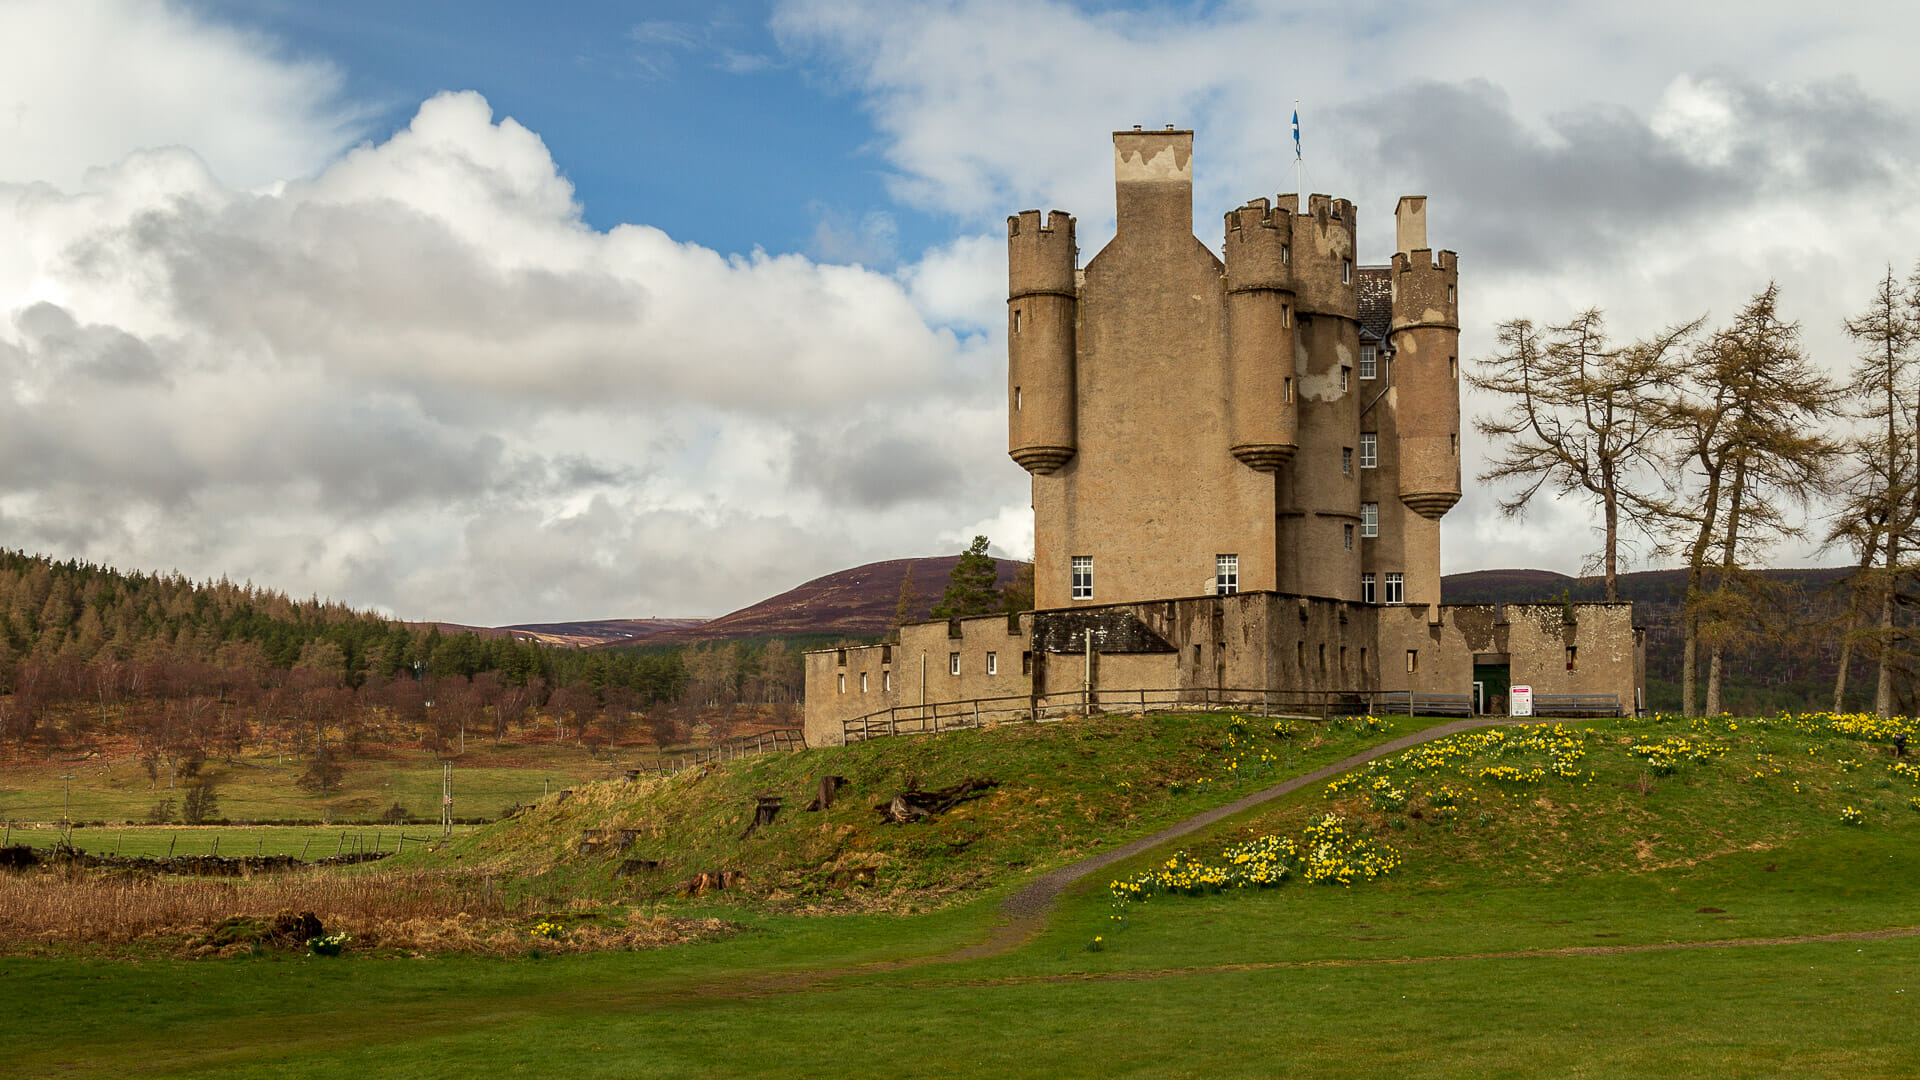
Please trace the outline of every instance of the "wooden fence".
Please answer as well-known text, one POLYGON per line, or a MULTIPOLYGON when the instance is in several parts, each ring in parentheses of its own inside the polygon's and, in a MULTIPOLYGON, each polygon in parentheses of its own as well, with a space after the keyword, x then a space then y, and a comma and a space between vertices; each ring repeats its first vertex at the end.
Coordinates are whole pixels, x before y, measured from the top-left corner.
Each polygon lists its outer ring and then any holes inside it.
POLYGON ((730 760, 770 752, 789 752, 804 748, 803 731, 798 728, 786 728, 772 731, 732 737, 712 746, 696 748, 678 754, 662 755, 653 761, 640 764, 627 770, 628 779, 636 779, 643 774, 661 775, 670 774, 714 762, 730 760))
POLYGON ((843 741, 849 743, 875 738, 977 727, 987 723, 1048 722, 1071 716, 1117 711, 1137 712, 1229 709, 1263 716, 1286 715, 1323 719, 1332 716, 1374 713, 1383 695, 1376 691, 1321 691, 1317 690, 1189 687, 1170 689, 1076 690, 1040 695, 1022 695, 896 706, 843 721, 843 741))

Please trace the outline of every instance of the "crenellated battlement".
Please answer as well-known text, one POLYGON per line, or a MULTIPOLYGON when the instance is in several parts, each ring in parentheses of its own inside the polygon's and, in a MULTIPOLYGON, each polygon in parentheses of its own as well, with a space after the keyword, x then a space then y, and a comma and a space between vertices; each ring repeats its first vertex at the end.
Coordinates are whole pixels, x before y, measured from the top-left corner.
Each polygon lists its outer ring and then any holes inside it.
POLYGON ((1292 290, 1291 259, 1293 215, 1285 211, 1273 209, 1265 198, 1254 200, 1226 214, 1224 251, 1228 292, 1237 292, 1250 289, 1292 290))
POLYGON ((1345 222, 1354 220, 1354 206, 1351 201, 1343 198, 1337 199, 1325 194, 1314 193, 1309 195, 1309 216, 1319 219, 1328 219, 1345 222))
POLYGON ((1396 276, 1412 273, 1431 271, 1457 275, 1457 254, 1450 250, 1442 250, 1436 253, 1429 249, 1421 248, 1409 253, 1399 253, 1394 256, 1392 264, 1396 276))
POLYGON ((1014 298, 1039 292, 1070 296, 1076 293, 1075 274, 1078 253, 1075 231, 1075 218, 1063 211, 1051 211, 1043 218, 1040 210, 1027 210, 1008 218, 1009 295, 1014 298))
POLYGON ((1396 253, 1392 264, 1393 304, 1392 325, 1397 329, 1418 326, 1433 326, 1457 330, 1459 321, 1457 289, 1458 277, 1457 255, 1452 251, 1421 248, 1408 252, 1396 253))
POLYGON ((1007 218, 1009 239, 1023 236, 1037 238, 1039 242, 1063 238, 1070 241, 1074 238, 1075 218, 1065 211, 1053 210, 1046 213, 1044 223, 1040 209, 1022 211, 1007 218))

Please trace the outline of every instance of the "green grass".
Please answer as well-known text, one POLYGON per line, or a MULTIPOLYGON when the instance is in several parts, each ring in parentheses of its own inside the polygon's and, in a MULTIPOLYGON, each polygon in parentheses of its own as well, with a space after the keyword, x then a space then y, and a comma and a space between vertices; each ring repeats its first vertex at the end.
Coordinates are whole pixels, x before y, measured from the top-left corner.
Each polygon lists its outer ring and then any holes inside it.
MULTIPOLYGON (((130 826, 76 827, 69 832, 56 827, 8 828, 8 842, 45 848, 63 840, 91 854, 137 856, 198 855, 292 855, 315 859, 345 851, 395 851, 402 830, 392 825, 357 825, 349 827, 304 826, 130 826)), ((439 825, 414 824, 404 828, 408 843, 440 839, 439 825)), ((478 826, 455 825, 455 835, 470 835, 478 826)))
MULTIPOLYGON (((364 757, 343 758, 343 786, 322 794, 296 786, 308 763, 271 754, 245 754, 233 760, 211 759, 201 771, 217 785, 219 815, 231 821, 288 820, 373 821, 396 802, 417 817, 438 819, 441 794, 441 758, 426 750, 381 748, 364 757)), ((169 790, 164 770, 157 781, 147 775, 135 754, 121 751, 72 761, 13 757, 0 766, 0 819, 19 822, 87 821, 144 822, 156 803, 172 799, 175 822, 185 795, 184 781, 169 790)), ((547 791, 617 775, 614 765, 577 747, 509 744, 497 749, 475 738, 466 754, 454 760, 455 815, 464 818, 495 818, 507 806, 537 802, 547 791)))
MULTIPOLYGON (((591 1077, 1044 1075, 1104 1077, 1375 1076, 1489 1077, 1914 1076, 1913 1033, 1920 1022, 1920 936, 1758 943, 1763 940, 1920 925, 1920 785, 1891 770, 1874 743, 1819 729, 1740 721, 1736 727, 1611 722, 1577 725, 1578 741, 1482 740, 1469 754, 1411 757, 1253 810, 1185 843, 1200 858, 1252 833, 1291 833, 1330 809, 1402 852, 1394 874, 1349 888, 1301 883, 1128 905, 1116 930, 1105 876, 1069 894, 1041 935, 1004 955, 962 961, 940 959, 989 932, 1002 896, 1050 860, 1042 840, 1008 837, 1003 852, 1034 853, 1025 869, 995 873, 965 900, 921 916, 778 914, 768 902, 669 909, 722 914, 748 927, 729 939, 652 952, 516 959, 370 957, 109 962, 62 956, 0 957, 0 1036, 12 1075, 253 1077, 567 1075, 591 1077), (1660 772, 1629 750, 1673 736, 1720 750, 1660 772), (1491 765, 1548 766, 1557 755, 1577 774, 1517 782, 1481 775, 1491 765), (1435 817, 1440 785, 1462 789, 1470 813, 1435 817), (1845 805, 1864 808, 1864 825, 1841 824, 1845 805)), ((1071 726, 982 733, 979 748, 873 744, 830 759, 848 775, 860 764, 884 782, 918 755, 945 754, 958 774, 994 759, 1027 786, 996 818, 1015 828, 1071 831, 1089 849, 1146 829, 1193 791, 1142 798, 1127 821, 1105 821, 1078 802, 1162 768, 1172 747, 1192 746, 1191 767, 1221 770, 1226 741, 1118 718, 1108 735, 1071 726), (1100 771, 1049 781, 1042 766, 1092 745, 1100 771)), ((798 767, 798 759, 734 764, 687 787, 715 792, 710 809, 686 791, 660 809, 722 816, 752 765, 798 767)), ((516 826, 541 845, 572 835, 597 798, 584 791, 516 826)), ((463 842, 471 864, 506 825, 463 842)), ((758 783, 809 779, 804 771, 752 773, 758 783)), ((1132 874, 1168 858, 1164 849, 1121 869, 1132 874)), ((942 857, 949 872, 984 840, 942 857)), ((802 851, 800 832, 768 848, 802 851)))
POLYGON ((747 875, 744 896, 775 909, 924 911, 1130 840, 1289 776, 1319 767, 1433 722, 1423 718, 1360 718, 1323 723, 1295 722, 1298 732, 1274 738, 1264 720, 1237 726, 1225 713, 1116 716, 878 740, 796 754, 769 754, 729 763, 717 770, 581 788, 431 854, 410 855, 400 865, 482 867, 540 881, 552 876, 571 889, 610 889, 619 853, 584 859, 577 852, 587 830, 633 830, 638 838, 628 856, 658 860, 659 868, 618 888, 651 900, 670 896, 677 883, 700 871, 741 871, 747 875), (905 825, 888 823, 878 811, 904 788, 941 789, 973 777, 998 781, 988 793, 931 820, 905 825), (779 797, 784 805, 772 823, 743 837, 759 797, 779 797), (806 811, 824 774, 846 780, 830 810, 806 811))

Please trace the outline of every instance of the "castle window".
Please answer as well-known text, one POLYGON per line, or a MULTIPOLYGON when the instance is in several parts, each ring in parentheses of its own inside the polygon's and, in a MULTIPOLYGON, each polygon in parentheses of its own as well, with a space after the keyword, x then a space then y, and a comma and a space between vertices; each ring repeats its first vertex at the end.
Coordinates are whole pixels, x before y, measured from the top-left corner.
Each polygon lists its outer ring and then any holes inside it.
POLYGON ((1565 650, 1566 666, 1566 670, 1571 671, 1577 670, 1577 646, 1567 646, 1565 650))
POLYGON ((1365 469, 1372 469, 1377 468, 1377 432, 1362 432, 1360 436, 1360 468, 1365 469))
POLYGON ((1402 572, 1386 572, 1385 577, 1385 592, 1384 603, 1392 605, 1403 604, 1405 600, 1404 593, 1404 577, 1402 572))
POLYGON ((860 692, 864 694, 868 691, 868 673, 862 672, 860 675, 860 692))
POLYGON ((1340 369, 1340 387, 1342 392, 1347 392, 1350 388, 1351 368, 1343 365, 1340 369))
POLYGON ((1352 259, 1342 259, 1342 284, 1350 284, 1352 280, 1352 274, 1353 264, 1352 259))
POLYGON ((1361 344, 1358 366, 1359 370, 1359 378, 1364 381, 1376 378, 1377 372, 1377 347, 1372 344, 1361 344))
POLYGON ((1023 651, 1022 656, 1022 675, 1032 675, 1033 661, 1033 655, 1031 651, 1023 651))
POLYGON ((1363 677, 1367 671, 1368 655, 1368 651, 1366 647, 1361 647, 1359 651, 1359 672, 1363 677))
POLYGON ((1343 447, 1341 453, 1341 467, 1343 475, 1351 475, 1353 470, 1353 449, 1350 447, 1343 447))
POLYGON ((1343 542, 1344 549, 1350 551, 1353 549, 1354 536, 1354 526, 1350 523, 1344 523, 1342 526, 1343 542))
POLYGON ((1093 595, 1093 560, 1091 556, 1072 556, 1071 561, 1071 598, 1077 600, 1091 599, 1093 595))
POLYGON ((1339 666, 1343 676, 1347 670, 1348 647, 1344 645, 1339 647, 1339 666))
POLYGON ((837 665, 844 667, 847 663, 847 651, 844 647, 837 650, 837 665))
POLYGON ((843 695, 846 691, 846 677, 844 672, 837 675, 837 692, 843 695))
POLYGON ((1303 673, 1305 666, 1304 642, 1300 641, 1296 643, 1296 662, 1297 666, 1303 673))
POLYGON ((1453 379, 1458 379, 1458 370, 1457 357, 1449 357, 1449 377, 1453 379))
POLYGON ((990 676, 997 675, 997 654, 989 651, 986 655, 986 674, 990 676))
POLYGON ((1013 392, 1013 405, 1016 412, 1021 411, 1022 407, 1022 389, 1016 385, 1013 392))
POLYGON ((1379 504, 1375 502, 1366 502, 1361 504, 1361 537, 1366 538, 1374 538, 1378 536, 1378 520, 1379 504))
POLYGON ((1456 286, 1450 284, 1447 291, 1447 302, 1451 304, 1456 302, 1456 286))
POLYGON ((891 671, 883 671, 882 676, 883 691, 887 692, 891 692, 891 671))
POLYGON ((949 660, 949 667, 950 675, 957 676, 961 673, 961 654, 957 652, 951 652, 949 660))
POLYGON ((1290 245, 1283 244, 1281 247, 1281 260, 1283 265, 1290 265, 1290 245))
POLYGON ((1293 387, 1291 378, 1286 378, 1283 380, 1284 388, 1284 401, 1289 403, 1293 401, 1293 387))
POLYGON ((1282 328, 1291 327, 1292 323, 1291 316, 1291 306, 1282 305, 1282 328))
POLYGON ((1417 673, 1419 669, 1418 664, 1418 650, 1410 650, 1406 651, 1406 669, 1407 673, 1417 673))
POLYGON ((1376 603, 1376 575, 1370 571, 1361 574, 1361 602, 1369 604, 1376 603))
POLYGON ((1457 456, 1458 438, 1458 434, 1450 434, 1450 453, 1457 456))
POLYGON ((1216 556, 1216 593, 1225 595, 1238 593, 1238 554, 1222 554, 1216 556))
POLYGON ((1327 660, 1326 645, 1322 643, 1318 645, 1318 661, 1320 672, 1325 673, 1327 666, 1327 660))
POLYGON ((1193 657, 1193 663, 1196 670, 1200 668, 1202 664, 1202 645, 1199 643, 1194 643, 1192 647, 1193 657))

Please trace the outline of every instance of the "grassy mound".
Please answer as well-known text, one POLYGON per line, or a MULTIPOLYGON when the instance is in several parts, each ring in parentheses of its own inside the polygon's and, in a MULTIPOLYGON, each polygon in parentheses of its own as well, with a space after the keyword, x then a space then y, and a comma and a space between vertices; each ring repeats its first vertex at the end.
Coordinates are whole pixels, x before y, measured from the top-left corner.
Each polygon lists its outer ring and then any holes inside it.
POLYGON ((414 866, 455 865, 499 874, 553 898, 591 896, 655 899, 677 895, 699 874, 725 881, 727 898, 788 911, 919 911, 980 892, 1144 834, 1290 775, 1297 775, 1424 725, 1427 721, 1362 717, 1326 722, 1250 720, 1218 714, 1158 714, 979 729, 744 759, 670 777, 588 785, 552 797, 518 816, 429 854, 406 856, 414 866), (946 789, 971 780, 993 781, 976 796, 919 822, 893 824, 882 811, 903 791, 946 789), (823 775, 844 778, 831 809, 808 811, 823 775), (747 831, 761 798, 782 800, 772 822, 747 831))
POLYGON ((1920 736, 1915 721, 1818 714, 1772 719, 1648 719, 1498 728, 1455 735, 1385 758, 1247 815, 1176 855, 1137 860, 1077 897, 1071 933, 1101 933, 1103 950, 1137 948, 1139 963, 1274 960, 1280 958, 1421 955, 1853 930, 1910 924, 1920 861, 1920 762, 1891 755, 1893 735, 1920 736))

